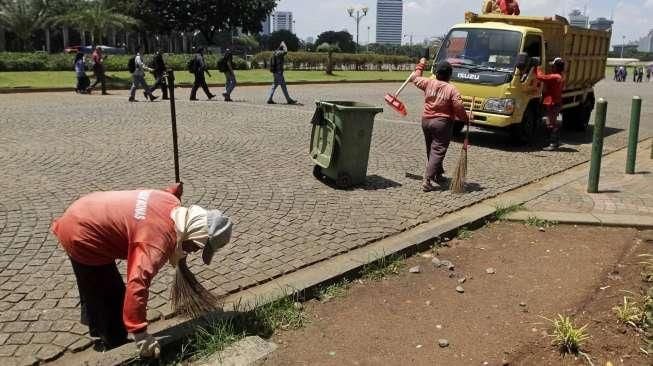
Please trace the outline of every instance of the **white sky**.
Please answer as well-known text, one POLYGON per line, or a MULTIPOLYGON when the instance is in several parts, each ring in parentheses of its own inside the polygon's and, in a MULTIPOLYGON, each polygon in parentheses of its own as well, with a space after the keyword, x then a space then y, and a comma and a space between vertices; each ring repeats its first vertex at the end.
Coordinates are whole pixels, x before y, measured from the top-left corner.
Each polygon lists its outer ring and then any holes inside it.
MULTIPOLYGON (((591 19, 598 17, 613 18, 615 22, 613 30, 613 43, 620 43, 625 35, 627 41, 637 40, 647 34, 653 27, 653 0, 524 0, 519 3, 523 15, 544 16, 557 14, 564 15, 574 8, 587 9, 591 19)), ((376 16, 376 0, 280 0, 277 10, 292 11, 296 22, 296 32, 300 38, 315 37, 323 31, 332 30, 336 31, 346 29, 355 36, 356 27, 354 19, 348 16, 346 9, 353 5, 367 5, 371 10, 361 22, 360 29, 360 44, 367 44, 368 36, 367 26, 370 27, 370 40, 374 43, 376 16)), ((404 0, 404 35, 414 34, 414 43, 418 43, 431 36, 443 35, 451 25, 463 21, 465 10, 478 11, 482 0, 404 0)), ((408 42, 407 36, 404 42, 408 42)))

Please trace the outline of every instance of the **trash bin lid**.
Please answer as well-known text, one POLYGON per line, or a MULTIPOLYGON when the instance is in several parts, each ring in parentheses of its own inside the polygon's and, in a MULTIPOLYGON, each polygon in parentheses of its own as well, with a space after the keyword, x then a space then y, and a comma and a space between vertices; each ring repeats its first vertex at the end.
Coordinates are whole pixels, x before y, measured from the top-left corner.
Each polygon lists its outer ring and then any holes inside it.
POLYGON ((322 105, 331 106, 338 110, 345 111, 350 111, 361 110, 378 113, 383 113, 383 108, 372 105, 365 103, 353 101, 317 101, 316 104, 318 107, 322 105))

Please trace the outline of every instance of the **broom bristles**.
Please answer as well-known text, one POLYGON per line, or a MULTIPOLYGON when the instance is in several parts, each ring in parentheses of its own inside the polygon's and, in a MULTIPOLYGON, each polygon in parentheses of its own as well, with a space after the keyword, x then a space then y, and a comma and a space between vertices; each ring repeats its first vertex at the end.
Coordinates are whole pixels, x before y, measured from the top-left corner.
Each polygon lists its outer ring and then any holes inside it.
POLYGON ((171 292, 171 303, 174 310, 177 314, 191 318, 196 318, 206 313, 219 310, 220 304, 220 299, 207 290, 196 278, 189 268, 186 262, 186 258, 182 258, 177 264, 176 269, 175 278, 171 292))
POLYGON ((465 188, 465 184, 467 172, 467 147, 463 146, 459 160, 457 165, 456 170, 451 182, 450 186, 450 190, 454 193, 464 193, 465 188))

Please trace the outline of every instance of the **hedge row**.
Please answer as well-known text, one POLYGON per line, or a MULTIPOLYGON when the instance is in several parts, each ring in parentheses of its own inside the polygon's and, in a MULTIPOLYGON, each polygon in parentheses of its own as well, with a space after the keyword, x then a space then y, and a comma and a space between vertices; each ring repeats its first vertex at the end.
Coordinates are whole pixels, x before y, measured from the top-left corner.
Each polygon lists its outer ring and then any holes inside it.
MULTIPOLYGON (((4 52, 0 54, 0 71, 73 71, 74 54, 49 54, 41 52, 33 53, 12 53, 4 52)), ((128 60, 134 56, 128 55, 108 55, 105 61, 105 66, 107 71, 127 71, 128 60)), ((177 71, 186 69, 188 61, 193 55, 189 54, 167 54, 163 56, 167 66, 177 71)), ((234 57, 234 65, 236 69, 241 70, 248 69, 248 63, 240 57, 234 57)), ((206 55, 205 60, 211 69, 216 69, 219 55, 206 55)), ((144 55, 144 60, 148 65, 152 60, 154 55, 144 55)), ((87 64, 90 70, 92 61, 90 55, 86 55, 87 64)))
MULTIPOLYGON (((387 70, 410 69, 414 67, 414 60, 407 56, 397 55, 384 55, 368 53, 355 54, 343 53, 333 53, 332 56, 335 69, 375 70, 380 71, 387 70)), ((285 60, 289 67, 296 70, 321 70, 325 68, 328 57, 327 53, 311 52, 289 52, 285 60)), ((252 67, 268 67, 272 52, 263 52, 255 55, 253 62, 252 67)))

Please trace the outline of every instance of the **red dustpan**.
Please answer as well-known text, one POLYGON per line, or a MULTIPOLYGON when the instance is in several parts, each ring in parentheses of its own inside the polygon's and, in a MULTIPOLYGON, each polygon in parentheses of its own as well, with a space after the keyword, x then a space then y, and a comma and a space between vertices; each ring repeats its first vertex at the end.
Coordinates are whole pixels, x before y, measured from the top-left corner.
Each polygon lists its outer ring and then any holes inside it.
POLYGON ((393 109, 401 115, 406 117, 407 111, 405 104, 398 99, 399 95, 408 84, 412 77, 412 73, 408 78, 403 84, 397 91, 394 95, 390 94, 386 94, 385 98, 385 102, 393 109))

